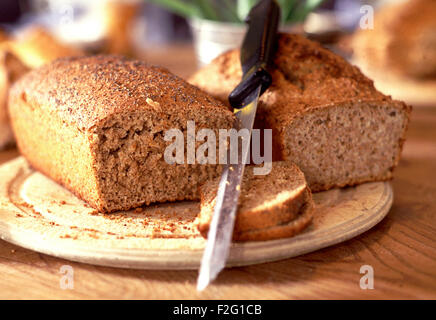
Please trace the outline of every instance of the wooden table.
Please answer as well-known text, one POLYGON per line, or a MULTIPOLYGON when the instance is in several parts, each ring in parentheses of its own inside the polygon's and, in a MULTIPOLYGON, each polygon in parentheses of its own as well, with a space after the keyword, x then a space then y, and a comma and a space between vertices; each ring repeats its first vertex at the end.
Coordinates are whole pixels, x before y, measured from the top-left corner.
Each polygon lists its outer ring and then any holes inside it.
MULTIPOLYGON (((360 236, 344 243, 296 258, 278 262, 226 270, 221 273, 217 281, 202 294, 195 291, 197 271, 155 271, 129 270, 95 266, 72 262, 37 253, 0 240, 0 298, 136 299, 342 299, 368 299, 411 298, 415 299, 436 298, 436 106, 414 109, 407 141, 400 164, 395 173, 393 184, 395 200, 389 215, 374 228, 360 236), (60 269, 64 264, 74 267, 74 290, 64 290, 60 289, 60 269), (362 290, 359 285, 361 277, 360 268, 364 265, 371 265, 374 271, 374 290, 362 290)), ((181 76, 187 76, 196 68, 191 48, 172 48, 149 51, 145 57, 148 61, 165 65, 181 76)), ((14 148, 0 153, 0 164, 15 157, 19 154, 14 148)))

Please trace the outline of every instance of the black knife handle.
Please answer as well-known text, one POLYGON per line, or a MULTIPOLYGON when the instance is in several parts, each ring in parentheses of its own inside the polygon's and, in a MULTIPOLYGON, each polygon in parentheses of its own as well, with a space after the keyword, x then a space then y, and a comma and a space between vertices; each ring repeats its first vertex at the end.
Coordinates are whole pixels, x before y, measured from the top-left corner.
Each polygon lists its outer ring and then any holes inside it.
POLYGON ((234 90, 229 94, 229 102, 233 108, 241 108, 249 102, 247 100, 256 88, 261 84, 261 95, 271 85, 272 79, 268 71, 276 50, 277 42, 277 33, 280 16, 280 7, 275 0, 261 0, 251 9, 245 21, 248 25, 248 29, 245 35, 241 49, 241 63, 243 74, 242 80, 234 90))

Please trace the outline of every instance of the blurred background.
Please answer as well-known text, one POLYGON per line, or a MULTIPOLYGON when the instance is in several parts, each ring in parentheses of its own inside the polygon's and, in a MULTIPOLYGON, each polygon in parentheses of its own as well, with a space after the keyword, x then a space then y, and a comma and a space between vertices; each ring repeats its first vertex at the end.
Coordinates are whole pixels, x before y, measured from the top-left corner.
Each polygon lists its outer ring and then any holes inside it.
MULTIPOLYGON (((12 28, 21 27, 34 23, 44 25, 64 41, 85 44, 89 44, 103 39, 111 28, 110 23, 115 24, 124 21, 132 37, 140 47, 165 43, 189 41, 193 37, 189 25, 194 18, 231 23, 241 23, 251 6, 255 4, 256 0, 149 0, 1 0, 0 5, 0 23, 12 28)), ((309 1, 279 0, 283 11, 283 24, 294 24, 301 21, 313 10, 330 10, 337 16, 342 27, 349 29, 354 27, 359 18, 359 9, 363 2, 358 0, 341 0, 309 1)), ((374 6, 387 1, 368 1, 374 6)))
MULTIPOLYGON (((169 45, 195 43, 200 64, 207 63, 219 52, 239 45, 244 33, 243 21, 250 8, 258 1, 254 0, 82 0, 1 0, 0 5, 0 24, 4 32, 15 34, 37 25, 42 27, 59 41, 92 52, 106 52, 129 55, 140 55, 150 48, 169 45)), ((376 9, 390 1, 330 0, 279 0, 282 10, 282 31, 305 32, 325 43, 335 41, 341 33, 348 33, 355 29, 362 15, 361 9, 363 5, 370 5, 376 9)))
MULTIPOLYGON (((222 52, 240 45, 245 32, 244 17, 257 0, 7 0, 0 0, 0 49, 8 58, 9 63, 19 69, 34 68, 60 56, 69 55, 103 53, 119 54, 134 57, 165 66, 178 75, 186 77, 222 52)), ((376 85, 384 92, 414 103, 425 104, 429 98, 434 99, 436 71, 436 0, 365 0, 278 0, 282 10, 281 31, 300 33, 323 44, 357 65, 376 81, 376 85)), ((17 78, 20 71, 13 72, 17 78)))

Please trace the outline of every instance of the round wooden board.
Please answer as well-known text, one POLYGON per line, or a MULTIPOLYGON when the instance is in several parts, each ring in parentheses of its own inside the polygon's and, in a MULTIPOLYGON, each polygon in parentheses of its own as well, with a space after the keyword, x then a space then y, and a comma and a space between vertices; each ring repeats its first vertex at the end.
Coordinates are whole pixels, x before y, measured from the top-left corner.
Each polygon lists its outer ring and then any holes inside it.
MULTIPOLYGON (((199 210, 199 204, 195 202, 181 202, 155 205, 136 210, 106 214, 99 213, 65 189, 43 175, 32 170, 23 158, 19 158, 0 166, 0 235, 2 239, 32 250, 70 260, 99 265, 140 269, 197 269, 200 263, 205 242, 195 228, 195 218, 199 210)), ((236 243, 232 245, 228 266, 241 266, 279 260, 296 256, 339 243, 356 236, 371 228, 385 217, 392 205, 393 195, 390 184, 386 182, 374 182, 351 188, 340 189, 314 194, 315 205, 315 217, 310 227, 301 234, 292 238, 258 242, 236 243)))

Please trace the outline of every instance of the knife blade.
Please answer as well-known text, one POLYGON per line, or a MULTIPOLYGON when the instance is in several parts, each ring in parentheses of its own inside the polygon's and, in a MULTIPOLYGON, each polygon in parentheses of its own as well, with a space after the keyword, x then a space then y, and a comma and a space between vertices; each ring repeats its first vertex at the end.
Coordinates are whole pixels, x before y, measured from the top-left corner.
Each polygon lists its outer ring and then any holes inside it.
MULTIPOLYGON (((208 234, 208 238, 202 261, 197 287, 200 291, 206 288, 208 284, 212 281, 225 266, 226 260, 228 256, 233 232, 236 213, 243 175, 246 161, 242 161, 249 157, 248 148, 243 148, 237 164, 229 164, 224 167, 221 177, 219 185, 216 203, 208 234)), ((258 99, 261 89, 260 85, 255 91, 253 95, 254 99, 247 106, 236 113, 236 117, 240 120, 241 128, 245 128, 249 129, 250 138, 257 108, 258 99)), ((251 142, 249 138, 248 144, 251 142)), ((242 143, 237 144, 242 146, 242 143)))
MULTIPOLYGON (((241 64, 243 72, 242 82, 229 94, 229 101, 233 108, 236 117, 239 121, 238 128, 248 130, 248 141, 245 145, 250 146, 252 131, 256 114, 259 96, 271 85, 272 79, 267 70, 269 67, 276 48, 277 30, 280 17, 280 9, 275 0, 262 0, 251 9, 246 20, 248 27, 241 49, 241 64)), ((249 162, 250 157, 249 152, 250 148, 242 148, 243 142, 238 137, 238 160, 236 164, 230 163, 230 149, 227 155, 227 163, 224 167, 220 181, 212 219, 208 233, 208 237, 201 264, 196 290, 203 291, 225 266, 229 254, 243 176, 245 164, 249 162)))

